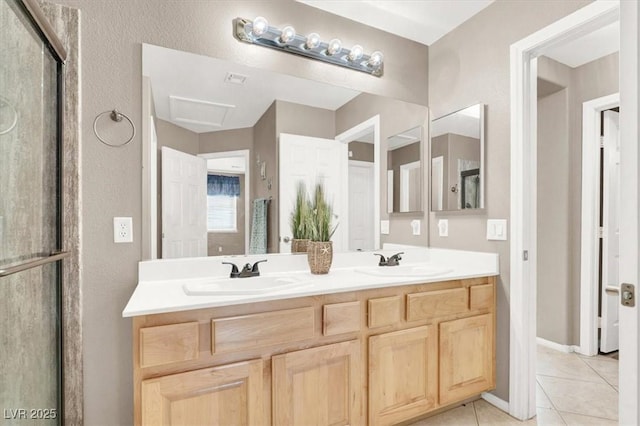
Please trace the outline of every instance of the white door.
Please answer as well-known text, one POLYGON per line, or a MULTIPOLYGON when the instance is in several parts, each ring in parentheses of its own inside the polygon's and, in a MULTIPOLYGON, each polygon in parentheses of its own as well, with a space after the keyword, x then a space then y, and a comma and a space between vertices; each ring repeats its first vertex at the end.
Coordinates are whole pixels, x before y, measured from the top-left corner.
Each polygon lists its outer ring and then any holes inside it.
POLYGON ((443 210, 444 180, 444 156, 439 156, 432 159, 431 168, 432 172, 431 175, 432 179, 431 198, 431 209, 438 211, 443 210))
POLYGON ((205 159, 165 147, 161 147, 162 199, 162 258, 193 257, 207 256, 207 205, 206 201, 207 191, 207 168, 205 159))
POLYGON ((601 332, 600 351, 606 353, 618 350, 619 334, 618 322, 619 304, 619 291, 610 291, 614 289, 619 290, 619 227, 620 177, 619 165, 620 161, 619 140, 619 113, 612 111, 604 111, 604 138, 603 205, 602 276, 602 287, 601 298, 602 302, 601 319, 601 332))
POLYGON ((410 163, 401 165, 400 168, 400 212, 408 212, 421 210, 420 202, 421 176, 420 169, 421 165, 420 161, 410 163))
POLYGON ((374 217, 373 192, 374 164, 370 162, 354 161, 349 161, 349 194, 348 198, 349 210, 349 227, 348 231, 349 235, 349 241, 348 250, 352 251, 357 250, 374 250, 374 237, 373 233, 374 217))
POLYGON ((339 142, 335 140, 287 134, 281 133, 279 139, 279 219, 280 253, 291 253, 291 236, 290 217, 295 201, 297 182, 301 180, 305 183, 307 189, 312 197, 316 182, 323 183, 328 200, 332 203, 335 216, 334 225, 338 222, 338 227, 332 238, 334 252, 342 251, 346 244, 344 240, 348 226, 348 217, 342 214, 342 209, 347 193, 347 181, 348 177, 347 162, 347 144, 339 142))

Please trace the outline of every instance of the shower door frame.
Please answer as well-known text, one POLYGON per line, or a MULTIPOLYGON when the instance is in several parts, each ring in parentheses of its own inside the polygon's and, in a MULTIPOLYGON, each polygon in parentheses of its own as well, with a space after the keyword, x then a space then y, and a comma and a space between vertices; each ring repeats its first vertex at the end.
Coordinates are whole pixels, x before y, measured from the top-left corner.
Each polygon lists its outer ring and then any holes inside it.
POLYGON ((61 424, 83 424, 83 381, 82 330, 79 251, 80 247, 79 170, 79 63, 78 59, 79 37, 79 10, 52 4, 40 4, 35 0, 16 0, 17 4, 22 10, 43 43, 48 48, 56 62, 56 139, 58 168, 57 173, 57 195, 58 209, 56 223, 58 230, 57 250, 49 256, 4 269, 6 275, 51 263, 57 263, 57 306, 59 321, 58 358, 58 396, 60 411, 58 418, 61 424), (71 53, 69 56, 57 34, 62 35, 71 53))

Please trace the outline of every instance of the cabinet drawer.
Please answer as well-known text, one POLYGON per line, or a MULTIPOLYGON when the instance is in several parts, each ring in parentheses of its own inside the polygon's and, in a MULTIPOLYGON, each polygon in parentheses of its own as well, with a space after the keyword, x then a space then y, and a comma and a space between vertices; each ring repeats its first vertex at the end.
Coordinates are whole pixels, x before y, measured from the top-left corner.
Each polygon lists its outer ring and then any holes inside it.
POLYGON ((375 328, 389 325, 393 325, 397 323, 401 320, 401 306, 402 302, 401 295, 381 298, 371 299, 368 302, 368 324, 369 328, 375 328))
POLYGON ((327 336, 360 331, 361 327, 360 301, 351 302, 323 305, 323 335, 327 336))
POLYGON ((189 322, 185 323, 141 328, 139 332, 140 344, 140 363, 142 368, 184 361, 194 360, 198 358, 199 344, 199 327, 197 322, 189 322))
POLYGON ((248 349, 298 341, 313 338, 315 334, 315 318, 313 307, 285 310, 218 319, 212 319, 211 324, 212 353, 217 353, 248 349))
POLYGON ((465 312, 468 310, 469 292, 466 288, 451 289, 416 293, 407 295, 407 321, 436 318, 435 317, 465 312))
POLYGON ((489 283, 491 284, 478 285, 470 287, 470 310, 484 309, 488 309, 493 307, 494 303, 494 289, 493 284, 489 283))

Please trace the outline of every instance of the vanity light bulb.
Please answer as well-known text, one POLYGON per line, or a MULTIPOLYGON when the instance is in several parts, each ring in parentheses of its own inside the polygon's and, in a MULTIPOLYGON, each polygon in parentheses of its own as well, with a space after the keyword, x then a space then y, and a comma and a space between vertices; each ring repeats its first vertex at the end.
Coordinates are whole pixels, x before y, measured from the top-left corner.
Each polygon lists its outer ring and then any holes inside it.
POLYGON ((319 34, 315 33, 311 33, 307 36, 305 46, 308 49, 314 49, 318 47, 320 45, 321 41, 319 34))
POLYGON ((383 54, 379 51, 376 51, 372 53, 368 62, 368 65, 374 68, 379 68, 382 64, 384 58, 383 54))
POLYGON ((295 39, 296 33, 294 27, 290 26, 285 26, 282 30, 280 37, 280 41, 283 43, 289 43, 295 39))
POLYGON ((260 37, 266 33, 269 27, 268 21, 263 17, 256 17, 252 24, 252 34, 257 37, 260 37))
POLYGON ((348 56, 348 59, 353 62, 359 60, 363 55, 363 47, 359 45, 354 45, 351 49, 348 56))
POLYGON ((326 53, 330 56, 338 53, 341 51, 342 47, 341 41, 338 39, 331 39, 333 40, 329 41, 326 53))

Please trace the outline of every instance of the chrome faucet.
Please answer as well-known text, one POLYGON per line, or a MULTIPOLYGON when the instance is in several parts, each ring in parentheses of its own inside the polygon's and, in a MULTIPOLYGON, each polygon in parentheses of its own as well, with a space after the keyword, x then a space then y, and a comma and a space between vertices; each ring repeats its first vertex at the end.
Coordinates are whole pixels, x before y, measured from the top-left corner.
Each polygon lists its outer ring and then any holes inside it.
POLYGON ((260 276, 259 266, 258 268, 259 263, 265 262, 268 260, 266 259, 255 262, 252 266, 250 263, 246 263, 240 272, 238 268, 234 263, 228 262, 222 262, 222 264, 227 264, 232 266, 229 278, 243 278, 260 276))
POLYGON ((374 253, 374 255, 380 256, 379 264, 377 265, 382 266, 398 266, 400 261, 402 259, 401 255, 405 253, 404 252, 400 252, 386 258, 384 255, 378 253, 374 253))

